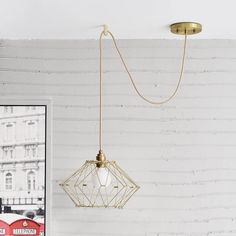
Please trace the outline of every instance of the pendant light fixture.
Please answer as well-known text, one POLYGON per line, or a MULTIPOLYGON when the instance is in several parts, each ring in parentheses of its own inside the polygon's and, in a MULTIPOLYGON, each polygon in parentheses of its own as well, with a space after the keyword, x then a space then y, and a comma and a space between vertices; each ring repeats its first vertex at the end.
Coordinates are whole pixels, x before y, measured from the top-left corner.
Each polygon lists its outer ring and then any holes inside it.
POLYGON ((102 71, 102 52, 103 54, 102 40, 104 36, 110 36, 117 52, 132 84, 135 90, 140 97, 147 102, 152 104, 159 105, 166 103, 172 99, 176 94, 180 85, 183 75, 186 50, 187 35, 197 34, 197 33, 201 32, 202 28, 201 24, 193 22, 181 22, 170 25, 171 32, 180 35, 184 35, 184 43, 182 59, 178 82, 172 94, 167 98, 161 101, 153 101, 148 99, 141 94, 137 87, 118 47, 114 36, 108 29, 107 25, 104 25, 104 28, 100 35, 99 42, 100 55, 99 59, 100 65, 99 107, 99 151, 96 157, 96 160, 87 160, 84 165, 64 181, 60 184, 64 190, 75 204, 78 207, 99 207, 106 208, 110 207, 115 208, 122 208, 131 197, 139 188, 139 187, 116 162, 107 160, 105 155, 103 152, 102 136, 103 106, 102 91, 103 93, 102 80, 103 76, 102 71))

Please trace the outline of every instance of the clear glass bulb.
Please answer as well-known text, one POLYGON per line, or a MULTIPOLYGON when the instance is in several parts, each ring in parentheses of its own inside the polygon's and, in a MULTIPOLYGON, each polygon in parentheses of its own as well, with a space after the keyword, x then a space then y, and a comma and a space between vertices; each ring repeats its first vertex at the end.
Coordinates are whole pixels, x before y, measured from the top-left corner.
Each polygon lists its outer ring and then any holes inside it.
POLYGON ((108 169, 103 167, 99 167, 101 168, 96 168, 96 169, 93 175, 92 176, 92 182, 94 187, 108 187, 110 185, 111 181, 111 175, 108 169))

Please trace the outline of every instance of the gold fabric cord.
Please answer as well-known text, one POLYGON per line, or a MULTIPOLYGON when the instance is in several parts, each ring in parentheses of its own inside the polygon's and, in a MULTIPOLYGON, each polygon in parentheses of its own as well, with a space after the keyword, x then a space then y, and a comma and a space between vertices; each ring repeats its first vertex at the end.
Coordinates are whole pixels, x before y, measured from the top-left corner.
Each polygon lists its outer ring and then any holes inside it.
POLYGON ((163 100, 159 101, 154 101, 147 98, 143 95, 141 93, 138 89, 130 72, 126 64, 119 48, 118 47, 116 40, 114 36, 110 31, 106 31, 106 32, 103 30, 100 35, 99 42, 99 50, 100 54, 99 59, 100 63, 99 67, 100 73, 100 88, 99 86, 100 91, 99 92, 100 96, 99 113, 99 146, 101 151, 102 149, 102 108, 103 104, 102 97, 102 61, 103 51, 102 42, 103 36, 105 36, 110 35, 116 50, 118 54, 132 84, 136 92, 142 99, 151 104, 157 105, 161 105, 166 103, 170 101, 176 95, 182 80, 184 68, 186 51, 187 38, 187 34, 185 32, 184 43, 183 52, 181 64, 180 73, 178 81, 176 86, 172 94, 167 98, 163 100))

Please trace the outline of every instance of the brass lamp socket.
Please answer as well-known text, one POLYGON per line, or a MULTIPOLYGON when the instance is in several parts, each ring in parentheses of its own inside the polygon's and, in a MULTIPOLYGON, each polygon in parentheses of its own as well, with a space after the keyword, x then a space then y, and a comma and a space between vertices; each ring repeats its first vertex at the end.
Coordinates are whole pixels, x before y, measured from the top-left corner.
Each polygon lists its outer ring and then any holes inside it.
POLYGON ((103 150, 99 150, 99 152, 96 157, 96 160, 99 162, 96 164, 98 168, 104 167, 105 165, 106 157, 104 153, 101 151, 103 150))

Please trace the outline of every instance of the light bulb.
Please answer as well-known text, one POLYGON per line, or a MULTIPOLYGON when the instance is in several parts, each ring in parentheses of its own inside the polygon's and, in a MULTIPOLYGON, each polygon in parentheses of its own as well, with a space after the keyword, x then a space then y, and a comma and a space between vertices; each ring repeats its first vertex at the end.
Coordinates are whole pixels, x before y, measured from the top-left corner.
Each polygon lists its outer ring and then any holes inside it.
POLYGON ((92 182, 94 187, 108 187, 110 185, 111 181, 111 175, 108 169, 103 167, 99 167, 101 168, 96 168, 96 169, 92 176, 92 182))

